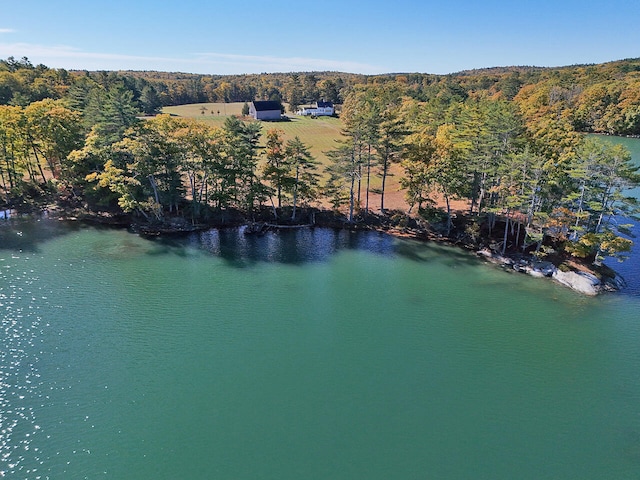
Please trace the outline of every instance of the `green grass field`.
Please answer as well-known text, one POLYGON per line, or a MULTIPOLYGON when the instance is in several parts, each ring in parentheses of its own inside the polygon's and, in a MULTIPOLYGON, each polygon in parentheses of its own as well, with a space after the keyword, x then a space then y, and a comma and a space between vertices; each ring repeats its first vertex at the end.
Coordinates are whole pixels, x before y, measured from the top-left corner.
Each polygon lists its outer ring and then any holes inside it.
MULTIPOLYGON (((342 127, 340 119, 331 117, 321 117, 314 119, 289 114, 290 121, 274 122, 262 122, 263 139, 266 135, 266 132, 273 128, 281 130, 285 141, 298 136, 304 144, 308 146, 311 153, 317 160, 324 164, 328 161, 324 152, 336 148, 336 141, 342 138, 340 131, 342 127)), ((195 119, 213 125, 222 126, 227 116, 234 115, 240 116, 243 105, 242 101, 237 103, 215 103, 193 104, 163 108, 163 113, 195 119)), ((246 121, 254 121, 250 119, 246 121)))
POLYGON ((223 117, 231 115, 241 115, 242 108, 245 103, 239 102, 234 103, 208 103, 190 104, 163 108, 163 113, 192 118, 199 118, 205 121, 209 121, 214 120, 219 117, 223 117))

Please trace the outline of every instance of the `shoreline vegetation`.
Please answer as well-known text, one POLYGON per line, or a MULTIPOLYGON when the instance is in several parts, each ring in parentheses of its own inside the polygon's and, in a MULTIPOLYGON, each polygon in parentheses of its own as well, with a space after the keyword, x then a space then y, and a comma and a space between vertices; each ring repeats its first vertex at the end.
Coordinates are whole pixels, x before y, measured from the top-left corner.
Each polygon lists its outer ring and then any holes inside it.
POLYGON ((632 247, 630 222, 640 216, 640 202, 628 192, 640 185, 639 169, 626 148, 582 133, 599 133, 631 136, 640 134, 640 59, 551 69, 520 67, 481 70, 444 76, 420 74, 364 76, 327 72, 220 77, 148 72, 96 72, 55 70, 11 57, 0 61, 0 207, 35 213, 46 204, 50 215, 87 221, 125 225, 146 236, 178 234, 204 228, 238 226, 259 235, 267 230, 321 226, 382 231, 399 236, 444 242, 478 252, 486 259, 535 276, 549 276, 584 293, 620 288, 622 282, 601 262, 608 257, 622 258, 632 247), (251 101, 268 100, 289 110, 324 99, 334 103, 340 116, 326 119, 283 118, 281 122, 262 122, 246 116, 251 101))

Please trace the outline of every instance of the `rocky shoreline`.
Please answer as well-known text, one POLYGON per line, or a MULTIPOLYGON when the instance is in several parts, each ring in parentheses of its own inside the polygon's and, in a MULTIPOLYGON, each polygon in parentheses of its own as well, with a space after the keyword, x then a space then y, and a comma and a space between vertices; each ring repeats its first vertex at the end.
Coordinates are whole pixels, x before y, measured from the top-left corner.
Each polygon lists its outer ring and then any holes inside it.
POLYGON ((515 258, 494 253, 487 248, 476 251, 477 255, 492 263, 497 264, 505 268, 510 268, 518 272, 528 274, 534 277, 543 278, 549 278, 580 293, 590 296, 594 296, 602 293, 618 291, 625 287, 624 279, 612 270, 607 268, 607 272, 603 275, 603 269, 588 269, 583 265, 581 270, 574 270, 564 269, 548 261, 543 261, 533 258, 515 258))
POLYGON ((538 278, 547 278, 586 296, 596 296, 601 294, 619 291, 626 287, 626 282, 617 272, 603 264, 599 265, 589 264, 575 260, 568 261, 551 261, 541 260, 532 255, 517 253, 503 255, 481 244, 458 243, 449 238, 429 232, 410 230, 401 230, 391 229, 384 232, 402 238, 411 238, 426 241, 434 241, 462 248, 472 252, 485 261, 497 265, 506 270, 526 274, 538 278))

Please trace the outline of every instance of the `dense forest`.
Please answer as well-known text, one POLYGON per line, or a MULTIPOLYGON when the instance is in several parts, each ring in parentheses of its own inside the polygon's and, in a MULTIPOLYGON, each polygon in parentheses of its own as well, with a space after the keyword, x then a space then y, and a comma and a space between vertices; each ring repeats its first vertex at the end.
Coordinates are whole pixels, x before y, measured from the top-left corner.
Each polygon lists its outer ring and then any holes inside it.
POLYGON ((435 75, 416 73, 379 75, 371 76, 334 72, 278 73, 246 75, 199 75, 195 74, 134 71, 108 72, 69 71, 49 68, 43 65, 34 66, 25 58, 18 60, 11 57, 0 61, 0 105, 26 106, 32 102, 46 99, 67 99, 72 108, 86 109, 93 100, 95 106, 97 93, 117 86, 129 90, 137 108, 146 113, 155 113, 163 106, 210 102, 249 102, 255 100, 275 100, 289 104, 292 111, 299 106, 322 99, 341 104, 354 85, 379 85, 393 82, 403 86, 404 94, 418 101, 448 104, 482 96, 514 102, 530 117, 553 113, 569 122, 575 131, 605 133, 615 135, 640 135, 640 59, 630 59, 595 65, 580 65, 557 68, 517 67, 494 68, 468 71, 447 75, 435 75))
POLYGON ((0 203, 12 208, 25 208, 49 201, 91 212, 128 212, 151 224, 162 225, 177 217, 198 223, 223 220, 237 211, 248 217, 268 207, 276 220, 296 221, 299 208, 322 203, 344 212, 347 224, 370 214, 369 196, 380 195, 381 214, 386 215, 384 199, 389 175, 399 175, 409 209, 402 216, 432 221, 446 237, 456 230, 451 202, 460 199, 469 205, 464 231, 454 234, 477 238, 482 228, 494 237, 499 230, 501 250, 527 248, 542 256, 559 245, 566 253, 592 259, 629 250, 631 243, 624 235, 629 228, 618 219, 637 213, 636 200, 625 197, 625 190, 640 183, 640 179, 627 151, 579 133, 588 132, 628 135, 640 135, 640 59, 555 69, 520 67, 491 69, 447 75, 403 74, 368 76, 327 72, 218 76, 149 72, 74 72, 32 65, 27 58, 0 60, 0 203), (324 98, 342 105, 343 141, 327 154, 331 162, 321 167, 298 138, 285 142, 275 123, 261 140, 262 124, 229 117, 221 128, 163 114, 141 121, 141 114, 156 115, 163 106, 195 102, 248 101, 256 99, 282 100, 292 107, 324 98), (370 188, 373 175, 380 180, 381 188, 370 188))

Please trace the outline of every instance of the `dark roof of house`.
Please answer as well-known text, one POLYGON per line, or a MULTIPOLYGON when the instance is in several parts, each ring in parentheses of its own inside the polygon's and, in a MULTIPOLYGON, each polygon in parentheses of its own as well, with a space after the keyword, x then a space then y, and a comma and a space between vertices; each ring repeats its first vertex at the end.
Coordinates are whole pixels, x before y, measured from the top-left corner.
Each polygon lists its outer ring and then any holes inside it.
POLYGON ((281 111, 281 106, 280 102, 276 101, 254 101, 253 104, 256 111, 269 111, 276 110, 281 111))
POLYGON ((318 101, 317 103, 317 107, 320 108, 326 108, 333 107, 333 103, 332 102, 318 101))

